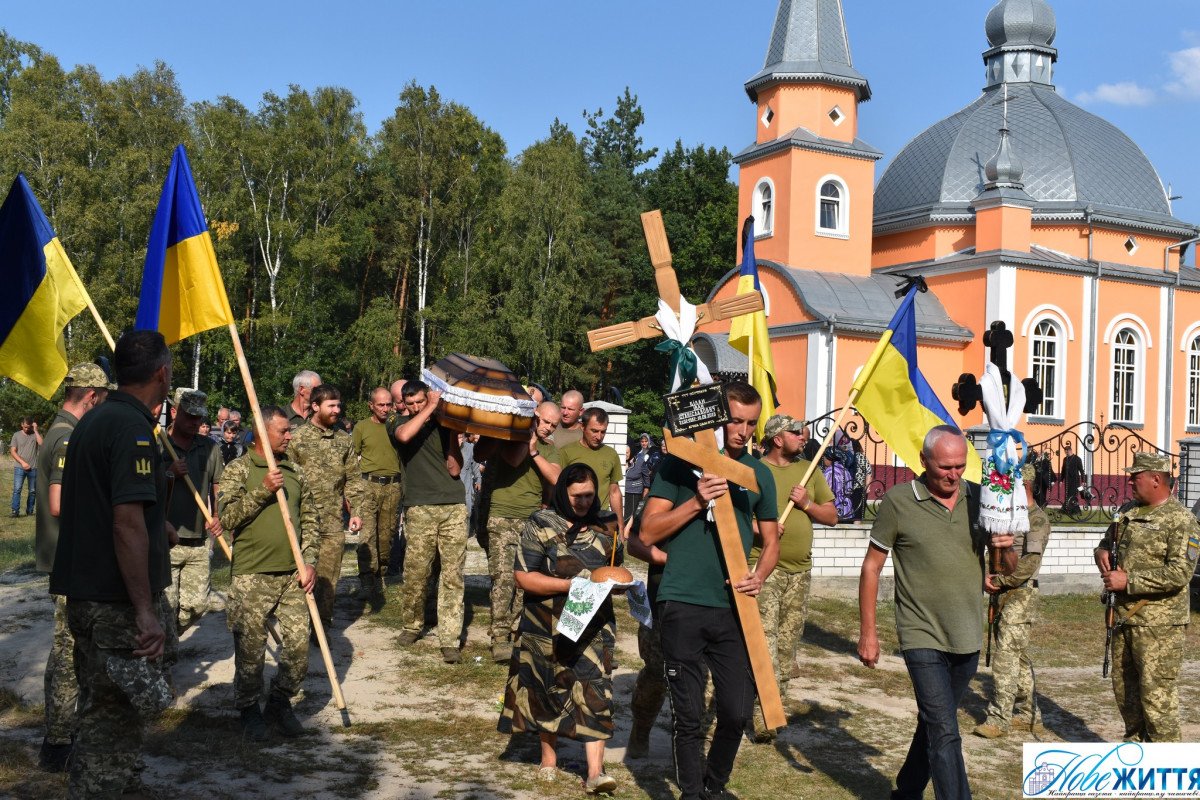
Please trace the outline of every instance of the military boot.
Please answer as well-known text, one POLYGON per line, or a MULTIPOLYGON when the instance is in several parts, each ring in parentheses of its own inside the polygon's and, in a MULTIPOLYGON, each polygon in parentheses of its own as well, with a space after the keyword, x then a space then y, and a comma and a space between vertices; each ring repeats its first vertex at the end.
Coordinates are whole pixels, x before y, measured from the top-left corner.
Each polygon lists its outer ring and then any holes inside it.
POLYGON ((269 732, 261 710, 257 703, 240 710, 240 725, 243 737, 246 741, 261 742, 268 740, 269 732))
POLYGON ((370 600, 376 591, 375 584, 375 576, 371 574, 360 574, 359 577, 360 586, 356 594, 356 598, 360 600, 366 601, 370 600))
POLYGON ((55 773, 62 772, 66 770, 73 746, 74 741, 62 744, 52 744, 49 739, 44 737, 39 754, 39 766, 48 772, 55 773))
POLYGON ((264 713, 265 719, 273 725, 281 735, 291 738, 298 737, 304 733, 304 728, 294 714, 290 700, 282 694, 272 693, 267 702, 264 713))

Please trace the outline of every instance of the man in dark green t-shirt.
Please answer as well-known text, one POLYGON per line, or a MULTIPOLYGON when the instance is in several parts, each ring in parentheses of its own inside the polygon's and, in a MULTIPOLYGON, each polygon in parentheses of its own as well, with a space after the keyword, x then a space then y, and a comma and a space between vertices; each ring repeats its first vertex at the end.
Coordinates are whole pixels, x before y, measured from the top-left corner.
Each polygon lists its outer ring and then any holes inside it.
POLYGON ((239 712, 243 737, 253 741, 266 740, 268 720, 285 736, 298 736, 303 730, 291 707, 291 699, 300 689, 307 670, 309 616, 305 594, 311 592, 316 582, 316 562, 320 545, 316 503, 303 471, 285 457, 292 436, 286 412, 275 405, 260 409, 277 468, 269 471, 261 437, 255 437, 252 450, 228 464, 222 477, 219 505, 220 522, 233 538, 232 582, 227 607, 227 621, 233 634, 235 660, 234 703, 239 712), (281 640, 278 671, 272 679, 264 716, 259 704, 263 691, 263 669, 266 644, 265 619, 272 614, 277 618, 281 640), (277 496, 283 488, 290 516, 305 560, 305 575, 298 572, 277 496))
MULTIPOLYGON (((894 798, 920 798, 931 779, 937 798, 971 798, 963 755, 957 713, 961 698, 976 670, 983 633, 985 537, 978 524, 978 486, 961 480, 966 467, 968 442, 956 427, 941 424, 927 432, 920 456, 923 475, 915 481, 893 487, 882 499, 861 570, 859 592, 860 628, 858 655, 864 665, 873 669, 881 656, 876 627, 879 577, 890 551, 895 572, 896 631, 918 705, 918 725, 899 775, 894 798)), ((1013 546, 1013 535, 993 535, 991 544, 999 549, 1013 546)))
POLYGON ((623 498, 620 485, 623 475, 620 457, 614 449, 604 443, 608 425, 608 415, 602 408, 594 407, 586 410, 582 417, 583 432, 581 440, 560 448, 563 468, 575 463, 586 463, 596 474, 599 482, 597 493, 601 501, 601 509, 611 509, 619 519, 623 519, 623 498))
POLYGON ((142 330, 127 333, 116 344, 113 363, 118 389, 109 393, 107 400, 80 420, 71 436, 62 479, 60 531, 50 583, 50 593, 67 596, 68 625, 75 640, 76 671, 80 687, 78 733, 71 758, 68 797, 115 796, 138 785, 136 766, 146 717, 170 702, 170 690, 160 666, 167 635, 162 593, 169 580, 169 527, 165 519, 166 471, 154 441, 154 421, 169 391, 172 373, 170 352, 161 333, 142 330))
POLYGON ((674 717, 674 756, 682 800, 693 800, 722 792, 731 772, 746 720, 751 716, 754 691, 748 654, 733 604, 731 590, 757 597, 778 559, 779 549, 775 484, 769 469, 749 454, 749 445, 761 411, 761 398, 753 387, 743 382, 731 382, 726 388, 731 421, 725 426, 725 456, 753 468, 760 493, 730 483, 718 475, 702 474, 678 458, 668 455, 654 480, 642 517, 640 536, 643 545, 665 547, 668 556, 659 590, 656 614, 674 717), (755 567, 744 576, 726 575, 716 526, 708 516, 710 502, 727 493, 731 496, 744 551, 749 554, 753 538, 753 521, 757 520, 763 546, 755 567), (704 733, 701 724, 704 703, 705 665, 714 680, 717 727, 705 762, 702 752, 704 733))
POLYGON ((530 437, 527 442, 500 442, 495 439, 483 439, 476 447, 476 457, 486 460, 491 490, 487 526, 489 572, 492 583, 490 598, 492 621, 490 629, 493 658, 496 663, 508 663, 512 649, 511 639, 523 604, 523 592, 514 582, 514 565, 521 534, 531 514, 541 509, 561 470, 561 455, 552 440, 562 412, 555 403, 547 401, 537 406, 530 437))
POLYGON ((389 431, 398 443, 403 472, 406 510, 405 532, 407 543, 405 574, 400 595, 402 631, 398 640, 403 645, 410 645, 418 639, 423 627, 427 581, 436 554, 442 565, 438 593, 438 636, 443 660, 448 663, 459 662, 465 613, 463 569, 465 564, 467 533, 467 517, 464 485, 459 479, 464 463, 456 434, 440 425, 434 417, 442 394, 418 379, 405 383, 401 393, 407 415, 396 417, 389 425, 389 431))

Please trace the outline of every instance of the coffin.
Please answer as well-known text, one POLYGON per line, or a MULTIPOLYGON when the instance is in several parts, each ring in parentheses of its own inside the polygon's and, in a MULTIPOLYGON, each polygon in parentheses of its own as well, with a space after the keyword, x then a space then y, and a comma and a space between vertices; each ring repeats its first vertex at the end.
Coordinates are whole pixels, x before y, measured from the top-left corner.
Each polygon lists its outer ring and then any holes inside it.
POLYGON ((512 441, 527 441, 530 435, 536 404, 510 370, 499 361, 463 354, 451 354, 423 371, 423 380, 434 390, 443 392, 436 415, 441 425, 457 431, 512 441))

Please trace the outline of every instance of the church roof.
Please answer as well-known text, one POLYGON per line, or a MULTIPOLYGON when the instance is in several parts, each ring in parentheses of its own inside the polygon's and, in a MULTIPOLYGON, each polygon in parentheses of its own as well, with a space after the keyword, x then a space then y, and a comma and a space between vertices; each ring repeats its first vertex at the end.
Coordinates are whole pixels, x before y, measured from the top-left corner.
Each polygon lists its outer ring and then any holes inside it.
MULTIPOLYGON (((792 324, 777 324, 768 317, 768 326, 772 335, 798 334, 832 326, 835 332, 877 336, 886 330, 901 301, 894 294, 901 282, 891 274, 853 275, 784 266, 775 262, 759 259, 759 270, 771 269, 787 280, 804 310, 814 317, 814 321, 792 324)), ((955 323, 950 317, 933 291, 918 294, 915 303, 916 324, 918 339, 943 343, 968 343, 975 337, 972 331, 955 323)), ((740 270, 730 271, 717 285, 734 279, 740 270)))
MULTIPOLYGON (((1023 164, 1024 190, 1035 200, 1034 218, 1083 212, 1087 208, 1110 221, 1151 229, 1187 233, 1192 227, 1173 217, 1162 182, 1146 155, 1132 140, 1112 124, 1070 103, 1048 86, 1028 83, 1009 84, 1008 121, 1012 149, 1023 164)), ((885 171, 876 189, 874 214, 877 232, 898 223, 924 221, 944 213, 969 212, 971 201, 985 188, 984 164, 996 150, 1003 121, 1002 85, 995 85, 959 112, 931 126, 904 147, 885 171)))
POLYGON ((745 83, 745 90, 752 101, 757 101, 757 92, 762 87, 781 82, 816 82, 842 84, 855 89, 861 102, 870 99, 870 89, 866 78, 853 68, 841 0, 780 0, 765 60, 763 69, 745 83))
POLYGON ((746 161, 758 159, 776 152, 790 148, 829 153, 846 157, 874 161, 882 158, 882 153, 858 137, 849 143, 843 141, 822 137, 803 127, 798 127, 775 139, 765 142, 751 144, 732 157, 733 164, 740 164, 746 161))

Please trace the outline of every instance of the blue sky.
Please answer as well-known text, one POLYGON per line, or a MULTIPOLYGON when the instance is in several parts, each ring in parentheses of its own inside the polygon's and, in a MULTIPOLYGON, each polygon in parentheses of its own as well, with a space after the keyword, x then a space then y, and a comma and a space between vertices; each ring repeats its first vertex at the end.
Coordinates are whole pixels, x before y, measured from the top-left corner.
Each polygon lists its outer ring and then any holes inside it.
MULTIPOLYGON (((12 36, 42 46, 68 67, 89 62, 110 79, 161 59, 173 68, 189 101, 232 95, 253 108, 265 91, 285 92, 289 84, 347 86, 359 99, 367 126, 373 130, 392 112, 403 85, 414 79, 465 105, 505 138, 512 155, 545 135, 556 117, 580 132, 582 110, 610 109, 626 85, 638 96, 646 114, 643 138, 652 146, 707 144, 737 151, 753 140, 755 113, 741 85, 762 67, 777 0, 653 0, 588 3, 543 0, 337 3, 210 0, 204 4, 45 1, 7 4, 1 23, 12 36)), ((1123 0, 1050 0, 1058 19, 1056 84, 1064 96, 1116 124, 1141 146, 1176 195, 1175 216, 1200 223, 1200 164, 1196 145, 1200 124, 1200 19, 1196 0, 1157 0, 1139 5, 1123 0)), ((860 137, 885 153, 875 177, 902 146, 929 125, 973 101, 983 86, 984 19, 994 0, 913 0, 907 3, 843 0, 855 66, 870 82, 874 98, 860 110, 860 137)))

